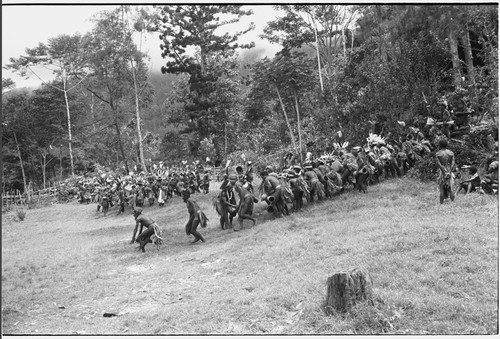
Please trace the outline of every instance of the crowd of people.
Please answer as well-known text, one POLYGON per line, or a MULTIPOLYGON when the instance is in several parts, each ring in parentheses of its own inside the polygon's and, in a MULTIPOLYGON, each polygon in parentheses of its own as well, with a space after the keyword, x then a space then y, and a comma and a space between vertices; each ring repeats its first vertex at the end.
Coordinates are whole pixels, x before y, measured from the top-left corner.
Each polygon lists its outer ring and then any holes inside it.
POLYGON ((163 162, 158 165, 153 165, 151 173, 141 172, 132 172, 128 175, 122 177, 111 172, 98 173, 95 175, 88 175, 78 181, 77 185, 79 201, 82 203, 97 203, 97 211, 101 210, 106 214, 111 206, 119 205, 118 214, 123 213, 126 206, 135 207, 142 207, 146 204, 153 206, 156 202, 160 207, 164 206, 167 201, 175 196, 181 196, 183 192, 187 190, 192 193, 198 192, 207 194, 209 190, 210 172, 199 166, 188 166, 183 169, 166 167, 163 162))
POLYGON ((136 225, 131 242, 140 242, 139 249, 143 251, 146 244, 151 241, 159 247, 162 242, 161 231, 156 223, 141 212, 144 204, 164 206, 169 199, 180 196, 186 204, 190 216, 186 228, 186 234, 195 236, 193 242, 206 241, 197 230, 198 226, 206 227, 208 218, 191 196, 198 193, 208 194, 210 189, 217 189, 217 195, 213 199, 213 205, 220 218, 220 228, 238 231, 242 229, 244 220, 250 220, 255 226, 256 220, 253 216, 254 203, 267 203, 267 211, 277 217, 282 217, 301 210, 305 204, 311 204, 338 195, 350 187, 357 191, 366 193, 369 186, 389 178, 403 176, 425 156, 434 153, 438 171, 439 198, 441 203, 448 198, 453 201, 456 194, 462 191, 466 194, 474 191, 490 194, 498 193, 498 159, 490 159, 483 178, 479 177, 477 166, 468 166, 470 178, 459 182, 455 191, 454 179, 459 172, 456 167, 454 154, 448 147, 447 138, 443 137, 434 145, 423 137, 418 129, 411 128, 409 133, 397 144, 391 144, 377 134, 370 134, 364 145, 352 147, 347 143, 334 145, 334 151, 315 156, 309 151, 304 161, 292 153, 286 154, 278 166, 266 166, 258 171, 261 181, 259 187, 254 188, 255 171, 251 161, 244 161, 240 164, 232 164, 228 161, 225 167, 215 174, 208 169, 198 164, 169 168, 162 162, 152 165, 150 173, 138 172, 122 177, 107 173, 85 178, 78 183, 80 203, 97 202, 97 211, 102 210, 106 214, 111 206, 118 205, 118 214, 123 213, 127 205, 133 209, 136 225), (135 237, 140 226, 139 237, 135 237), (235 216, 238 222, 233 225, 235 216))

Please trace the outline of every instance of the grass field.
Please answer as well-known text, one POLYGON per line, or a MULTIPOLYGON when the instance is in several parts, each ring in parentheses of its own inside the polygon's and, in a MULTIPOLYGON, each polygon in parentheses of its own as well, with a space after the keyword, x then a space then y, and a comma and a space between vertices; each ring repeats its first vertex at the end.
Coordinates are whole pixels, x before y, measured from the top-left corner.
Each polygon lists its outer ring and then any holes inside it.
POLYGON ((156 220, 166 236, 166 244, 158 251, 150 243, 143 255, 130 244, 134 223, 130 208, 125 215, 116 215, 116 207, 105 217, 96 211, 96 204, 82 205, 76 202, 29 210, 24 221, 17 220, 15 211, 4 213, 2 223, 2 317, 3 334, 350 334, 498 334, 498 225, 498 197, 473 194, 459 195, 455 201, 439 205, 436 184, 416 182, 406 178, 390 180, 369 188, 366 194, 351 191, 323 202, 312 205, 288 217, 273 220, 261 202, 255 206, 258 224, 253 227, 246 220, 243 231, 221 230, 210 199, 217 193, 193 196, 210 219, 208 228, 200 229, 208 242, 193 244, 183 230, 188 214, 184 203, 177 196, 164 207, 146 207, 144 213, 156 220), (326 295, 326 279, 336 272, 357 267, 363 267, 373 276, 375 304, 358 304, 349 313, 327 316, 322 308, 326 295), (102 317, 105 312, 116 313, 115 317, 102 317))

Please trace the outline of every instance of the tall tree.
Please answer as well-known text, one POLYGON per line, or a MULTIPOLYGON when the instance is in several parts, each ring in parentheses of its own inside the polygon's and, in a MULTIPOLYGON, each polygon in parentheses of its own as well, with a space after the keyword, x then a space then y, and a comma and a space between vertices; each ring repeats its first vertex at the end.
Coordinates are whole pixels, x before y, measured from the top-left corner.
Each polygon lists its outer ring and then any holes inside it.
POLYGON ((243 11, 240 5, 184 5, 170 6, 166 5, 158 8, 161 21, 157 28, 160 33, 162 56, 170 59, 162 69, 162 73, 185 73, 206 76, 207 57, 213 53, 227 53, 239 48, 251 48, 255 44, 238 44, 238 38, 255 27, 253 23, 246 29, 232 34, 226 33, 222 35, 217 34, 215 30, 220 30, 222 26, 238 22, 240 17, 252 14, 252 11, 243 11), (199 61, 195 60, 193 56, 188 54, 188 47, 194 47, 199 49, 199 61))
MULTIPOLYGON (((249 104, 246 108, 248 113, 256 113, 260 110, 264 109, 266 105, 261 103, 268 101, 273 101, 278 103, 274 109, 282 111, 289 131, 290 139, 297 154, 301 159, 303 154, 300 108, 300 103, 315 96, 311 94, 315 88, 314 71, 314 59, 307 58, 303 53, 292 52, 294 53, 279 54, 272 61, 266 59, 261 62, 255 64, 253 68, 253 81, 249 97, 249 104), (296 146, 296 134, 298 137, 300 146, 296 146), (296 129, 292 128, 292 124, 295 120, 296 129)), ((264 118, 263 111, 259 117, 264 118)), ((258 118, 258 116, 254 116, 253 119, 258 118)))
MULTIPOLYGON (((58 148, 66 142, 67 138, 64 132, 67 126, 65 100, 56 88, 63 85, 55 82, 53 86, 43 85, 30 93, 22 92, 7 93, 6 98, 2 101, 3 121, 5 129, 8 133, 5 137, 6 145, 14 144, 21 164, 21 172, 23 176, 23 182, 33 181, 45 188, 50 177, 46 169, 53 168, 50 164, 62 154, 54 154, 53 149, 58 148)), ((75 105, 76 101, 73 95, 77 92, 73 92, 70 95, 71 109, 76 122, 81 114, 80 108, 75 105)))
MULTIPOLYGON (((145 76, 146 68, 141 59, 141 53, 133 41, 131 31, 127 29, 126 23, 123 19, 121 8, 113 11, 102 11, 94 18, 95 26, 91 33, 86 36, 86 46, 89 56, 89 67, 91 71, 91 79, 85 82, 86 88, 100 100, 108 105, 112 119, 112 124, 115 130, 119 153, 124 164, 125 171, 129 173, 128 158, 125 152, 122 127, 128 123, 127 116, 128 112, 126 108, 130 98, 134 98, 134 71, 137 79, 145 76), (131 60, 136 61, 135 65, 131 64, 131 60)), ((143 91, 140 99, 151 96, 151 91, 143 91)))
MULTIPOLYGON (((24 192, 27 188, 27 179, 24 166, 23 159, 17 135, 20 126, 19 121, 23 121, 20 118, 23 113, 27 111, 28 103, 28 93, 25 92, 15 93, 16 94, 6 96, 2 95, 2 152, 3 172, 2 171, 4 188, 7 181, 11 182, 15 180, 16 176, 15 175, 7 176, 6 174, 8 170, 9 164, 8 158, 12 156, 13 160, 17 157, 21 174, 23 186, 22 187, 24 192), (9 141, 14 141, 15 149, 9 148, 9 141), (12 138, 8 136, 12 134, 12 138)), ((14 82, 9 82, 2 80, 2 94, 9 88, 13 86, 14 82)))
POLYGON ((73 143, 71 117, 68 99, 68 92, 78 86, 79 82, 71 84, 71 79, 78 77, 82 80, 86 75, 86 54, 83 48, 81 34, 76 34, 72 36, 64 34, 49 39, 47 44, 40 43, 36 48, 26 48, 26 55, 10 59, 11 64, 7 65, 6 68, 16 70, 22 75, 26 75, 27 73, 40 79, 44 83, 53 86, 55 85, 41 79, 35 70, 36 66, 42 66, 46 68, 51 69, 57 80, 61 81, 61 87, 53 87, 64 93, 66 111, 68 123, 68 145, 70 157, 72 175, 74 175, 74 168, 72 144, 73 143))
MULTIPOLYGON (((34 163, 38 163, 41 170, 43 188, 46 188, 47 174, 47 166, 61 154, 53 154, 53 149, 63 144, 66 140, 64 131, 67 127, 65 103, 66 101, 74 103, 70 107, 72 112, 73 121, 77 122, 82 114, 80 107, 78 107, 76 98, 74 96, 78 92, 71 92, 69 98, 61 98, 60 91, 56 88, 64 86, 62 84, 53 82, 48 85, 44 85, 34 91, 30 99, 29 121, 31 126, 26 134, 29 148, 34 163)), ((78 146, 77 137, 72 141, 78 146)))
POLYGON ((140 93, 149 84, 145 83, 140 83, 139 74, 143 75, 146 74, 145 70, 139 70, 139 67, 144 67, 142 48, 143 34, 151 29, 151 26, 157 18, 154 13, 150 13, 144 8, 135 8, 135 12, 132 11, 130 6, 121 5, 120 9, 122 12, 122 20, 124 20, 126 29, 131 36, 135 32, 139 32, 139 44, 138 53, 134 56, 138 60, 130 59, 130 66, 132 73, 134 93, 134 98, 136 117, 136 123, 139 159, 143 169, 146 170, 141 122, 140 105, 139 99, 140 93))
POLYGON ((357 10, 355 6, 331 4, 327 5, 278 5, 274 7, 284 14, 273 21, 267 23, 261 36, 273 43, 277 43, 283 46, 283 52, 308 46, 316 53, 320 86, 323 92, 323 75, 330 81, 337 72, 339 65, 344 66, 347 60, 347 51, 348 35, 352 36, 357 10))
MULTIPOLYGON (((166 66, 162 66, 162 72, 177 74, 185 73, 189 75, 190 94, 185 107, 188 114, 186 118, 195 129, 198 134, 198 140, 202 140, 208 134, 216 134, 221 135, 226 128, 227 119, 221 118, 227 110, 228 105, 219 102, 214 94, 218 91, 219 85, 226 86, 228 82, 218 82, 221 77, 230 77, 237 64, 234 56, 237 49, 252 48, 254 43, 240 45, 237 38, 254 28, 253 22, 246 30, 233 33, 220 33, 226 25, 238 22, 240 17, 251 14, 251 11, 243 11, 239 5, 180 5, 157 7, 161 19, 156 30, 160 33, 162 56, 168 59, 166 66), (213 120, 221 121, 222 125, 214 126, 209 122, 213 120), (195 49, 197 55, 192 55, 195 49)), ((220 143, 216 143, 216 149, 219 156, 220 153, 220 143)), ((185 131, 189 133, 193 130, 185 131)))

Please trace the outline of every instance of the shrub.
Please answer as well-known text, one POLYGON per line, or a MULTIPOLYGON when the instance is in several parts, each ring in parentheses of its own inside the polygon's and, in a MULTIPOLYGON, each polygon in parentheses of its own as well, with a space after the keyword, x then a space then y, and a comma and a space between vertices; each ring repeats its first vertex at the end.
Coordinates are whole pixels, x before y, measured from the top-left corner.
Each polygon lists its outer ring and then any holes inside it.
MULTIPOLYGON (((464 144, 456 142, 450 142, 448 148, 454 153, 456 165, 459 168, 465 165, 475 165, 478 167, 483 167, 490 155, 487 153, 473 148, 473 144, 471 140, 478 142, 478 139, 469 139, 471 136, 467 136, 464 144)), ((437 180, 438 168, 435 158, 435 152, 427 155, 422 159, 416 163, 414 167, 409 170, 409 175, 423 181, 437 180)))
POLYGON ((26 211, 23 209, 17 209, 16 212, 17 216, 20 221, 23 221, 25 219, 26 215, 26 211))
POLYGON ((382 303, 377 301, 373 304, 368 302, 358 303, 353 307, 349 314, 356 332, 360 334, 382 334, 390 332, 393 332, 393 325, 390 321, 392 318, 392 312, 390 308, 382 303))
POLYGON ((485 163, 487 158, 488 158, 488 154, 472 149, 468 143, 464 145, 456 143, 450 143, 449 149, 453 151, 455 156, 456 166, 460 167, 464 165, 472 165, 481 166, 485 163))
POLYGON ((422 159, 415 164, 414 167, 409 170, 409 176, 417 178, 422 181, 427 181, 436 180, 438 172, 438 167, 436 163, 435 156, 433 153, 427 155, 422 159))

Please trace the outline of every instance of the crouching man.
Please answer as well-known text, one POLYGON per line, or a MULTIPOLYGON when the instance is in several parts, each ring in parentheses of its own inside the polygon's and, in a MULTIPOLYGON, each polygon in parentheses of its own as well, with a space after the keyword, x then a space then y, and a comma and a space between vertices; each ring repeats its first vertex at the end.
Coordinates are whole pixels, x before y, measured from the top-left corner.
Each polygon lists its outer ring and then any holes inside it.
POLYGON ((144 253, 146 244, 150 242, 156 245, 158 249, 163 242, 163 238, 161 236, 161 231, 155 221, 150 218, 142 213, 142 208, 138 207, 135 207, 133 213, 136 223, 134 230, 132 239, 130 243, 132 244, 136 241, 140 244, 138 249, 144 253), (140 225, 139 235, 136 240, 137 230, 139 229, 140 225), (143 227, 146 227, 146 229, 143 233, 143 227))

